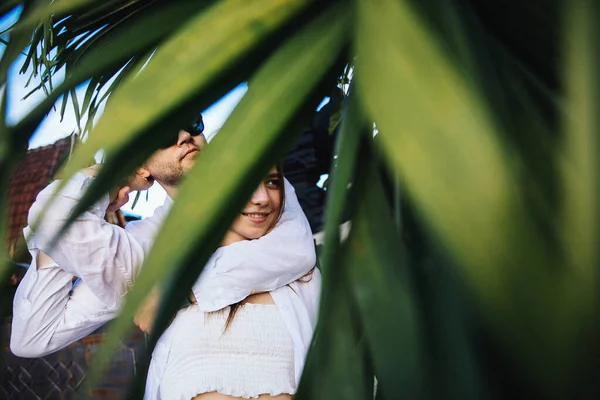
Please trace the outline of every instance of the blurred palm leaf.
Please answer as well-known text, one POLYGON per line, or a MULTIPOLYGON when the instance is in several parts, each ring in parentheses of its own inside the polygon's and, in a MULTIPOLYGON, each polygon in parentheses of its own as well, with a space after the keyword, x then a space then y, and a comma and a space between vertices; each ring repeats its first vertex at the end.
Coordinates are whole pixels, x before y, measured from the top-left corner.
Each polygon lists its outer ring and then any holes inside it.
MULTIPOLYGON (((352 82, 351 98, 345 101, 327 204, 321 317, 298 398, 370 398, 373 373, 380 383, 378 397, 501 397, 504 386, 535 396, 558 397, 600 394, 592 379, 597 363, 597 249, 598 147, 596 140, 598 89, 596 74, 597 5, 581 0, 571 2, 563 25, 559 6, 553 2, 434 1, 301 1, 111 1, 26 3, 0 63, 0 85, 6 84, 8 68, 22 51, 28 54, 21 70, 33 72, 49 96, 13 128, 0 124, 0 164, 4 188, 14 161, 25 149, 27 140, 60 96, 89 121, 81 127, 90 136, 66 168, 67 175, 81 167, 98 148, 106 149, 107 163, 73 218, 153 152, 192 117, 241 82, 250 79, 249 92, 192 171, 108 342, 114 344, 145 290, 169 274, 166 299, 156 328, 160 333, 220 237, 261 174, 289 147, 300 123, 322 99, 324 82, 334 82, 339 75, 352 82), (347 243, 340 246, 338 228, 343 210, 350 207, 354 225, 347 243), (95 128, 92 123, 106 99, 109 103, 95 128), (84 98, 73 97, 75 87, 87 84, 84 98), (210 168, 232 172, 225 176, 202 173, 210 168), (363 131, 374 122, 378 132, 375 138, 363 131), (183 236, 175 253, 170 238, 183 236), (64 82, 52 79, 64 71, 64 82), (163 265, 175 264, 168 274, 163 265)), ((0 8, 2 14, 19 2, 0 8)))
POLYGON ((348 290, 350 284, 348 272, 340 261, 341 257, 351 257, 346 247, 344 252, 340 247, 340 234, 339 229, 349 189, 355 177, 361 131, 365 123, 357 106, 355 97, 350 97, 339 135, 335 152, 337 159, 331 172, 326 214, 325 242, 330 244, 323 249, 320 263, 323 274, 323 291, 320 309, 320 321, 316 329, 315 338, 307 358, 305 372, 296 397, 310 399, 326 398, 333 392, 344 398, 366 398, 372 390, 372 383, 369 378, 372 372, 368 366, 369 360, 360 321, 354 313, 355 303, 348 290))
POLYGON ((424 369, 417 306, 407 265, 407 255, 384 194, 382 183, 377 170, 378 157, 370 153, 368 144, 362 148, 363 155, 357 184, 356 213, 348 242, 347 267, 351 291, 358 306, 358 314, 362 320, 376 375, 384 398, 405 397, 420 397, 423 386, 422 373, 424 369), (392 361, 402 359, 401 365, 392 361))
MULTIPOLYGON (((547 353, 551 348, 557 358, 568 361, 578 345, 574 335, 570 337, 563 331, 550 328, 552 321, 561 320, 568 326, 574 317, 571 313, 593 306, 590 298, 567 305, 552 295, 565 290, 565 279, 573 278, 555 272, 554 248, 546 248, 517 189, 517 180, 504 137, 497 133, 498 127, 493 125, 480 92, 459 70, 459 65, 444 54, 440 41, 418 21, 419 16, 407 4, 391 2, 359 2, 359 28, 357 40, 357 52, 362 55, 357 66, 357 81, 359 92, 368 112, 377 123, 384 149, 425 217, 456 257, 464 275, 471 283, 477 297, 485 303, 482 312, 502 335, 512 352, 529 354, 522 358, 528 369, 549 385, 561 386, 565 375, 572 367, 574 360, 549 367, 547 353), (523 334, 523 330, 549 329, 543 338, 523 334), (522 302, 518 314, 514 309, 516 297, 522 302), (536 291, 538 302, 525 302, 536 291), (550 307, 555 313, 551 319, 544 313, 550 307), (398 108, 385 107, 394 103, 398 108)), ((574 281, 566 285, 572 289, 574 281)), ((579 327, 583 321, 577 317, 579 327)))
POLYGON ((332 396, 347 399, 368 399, 373 397, 373 371, 370 365, 367 342, 364 338, 363 327, 355 312, 355 304, 348 289, 347 275, 342 269, 334 281, 324 282, 323 287, 328 295, 322 302, 323 306, 313 342, 307 360, 301 384, 295 397, 299 399, 328 399, 332 396))

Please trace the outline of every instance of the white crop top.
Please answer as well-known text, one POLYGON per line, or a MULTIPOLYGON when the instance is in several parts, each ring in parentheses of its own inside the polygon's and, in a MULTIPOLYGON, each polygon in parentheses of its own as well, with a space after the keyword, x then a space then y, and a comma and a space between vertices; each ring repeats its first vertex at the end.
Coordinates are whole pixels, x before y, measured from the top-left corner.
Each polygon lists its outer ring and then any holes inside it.
POLYGON ((230 307, 211 313, 204 313, 194 304, 180 311, 166 333, 171 336, 171 347, 159 388, 161 400, 189 400, 200 393, 217 392, 226 395, 245 398, 256 398, 262 394, 278 395, 283 394, 294 394, 296 390, 294 363, 294 344, 276 305, 267 305, 246 303, 239 308, 227 331, 223 331, 230 307))

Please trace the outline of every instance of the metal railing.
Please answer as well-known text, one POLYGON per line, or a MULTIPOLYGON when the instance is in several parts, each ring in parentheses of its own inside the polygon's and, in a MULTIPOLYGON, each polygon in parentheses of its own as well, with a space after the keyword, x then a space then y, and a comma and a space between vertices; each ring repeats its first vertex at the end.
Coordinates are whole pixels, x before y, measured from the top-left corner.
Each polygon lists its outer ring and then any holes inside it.
POLYGON ((119 347, 115 352, 110 366, 100 385, 88 394, 75 393, 86 377, 87 370, 93 361, 94 355, 105 338, 106 333, 100 330, 70 345, 66 348, 50 355, 41 358, 29 359, 17 357, 10 352, 8 341, 10 333, 11 320, 7 319, 2 322, 0 335, 2 342, 0 348, 0 399, 73 399, 78 398, 101 399, 124 399, 127 395, 128 386, 139 369, 145 345, 142 332, 133 327, 132 333, 119 347))

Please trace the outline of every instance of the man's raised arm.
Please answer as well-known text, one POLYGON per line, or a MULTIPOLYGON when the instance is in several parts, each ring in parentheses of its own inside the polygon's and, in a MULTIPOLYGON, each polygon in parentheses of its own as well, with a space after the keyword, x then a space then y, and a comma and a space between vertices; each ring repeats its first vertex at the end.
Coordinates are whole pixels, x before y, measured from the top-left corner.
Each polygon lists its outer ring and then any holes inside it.
POLYGON ((109 204, 109 196, 105 195, 101 200, 77 218, 63 236, 52 246, 52 241, 92 181, 93 176, 78 171, 58 194, 54 195, 59 182, 55 181, 39 194, 29 212, 28 222, 31 228, 35 229, 27 239, 29 246, 37 248, 50 256, 65 271, 84 280, 95 295, 108 307, 112 308, 117 306, 120 299, 127 291, 133 282, 136 269, 142 264, 145 253, 149 248, 152 235, 156 232, 146 232, 146 238, 135 237, 120 227, 107 223, 103 218, 109 204), (45 210, 46 205, 50 200, 54 201, 42 218, 39 217, 45 210), (34 225, 40 221, 39 227, 34 225))

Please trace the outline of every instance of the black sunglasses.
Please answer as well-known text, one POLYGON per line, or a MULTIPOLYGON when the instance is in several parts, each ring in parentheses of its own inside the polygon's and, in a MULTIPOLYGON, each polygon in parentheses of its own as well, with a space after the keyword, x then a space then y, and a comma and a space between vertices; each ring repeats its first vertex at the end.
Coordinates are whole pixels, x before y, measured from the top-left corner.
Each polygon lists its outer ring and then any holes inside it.
POLYGON ((197 136, 201 134, 203 134, 205 128, 202 116, 201 114, 200 117, 195 121, 191 124, 185 127, 184 130, 188 132, 192 136, 197 136))
MULTIPOLYGON (((204 129, 204 124, 203 119, 201 114, 198 119, 189 125, 181 129, 189 133, 193 137, 200 135, 203 135, 204 129)), ((169 141, 169 143, 165 143, 159 146, 160 148, 164 149, 168 148, 177 142, 179 133, 178 134, 179 130, 175 134, 175 139, 173 142, 169 141)), ((169 136, 165 136, 163 140, 169 140, 169 136)))

